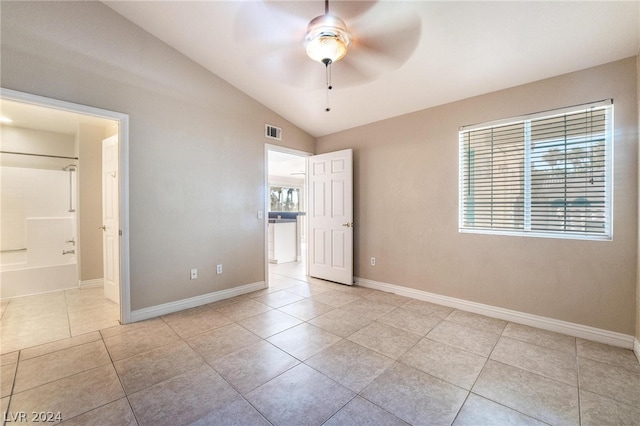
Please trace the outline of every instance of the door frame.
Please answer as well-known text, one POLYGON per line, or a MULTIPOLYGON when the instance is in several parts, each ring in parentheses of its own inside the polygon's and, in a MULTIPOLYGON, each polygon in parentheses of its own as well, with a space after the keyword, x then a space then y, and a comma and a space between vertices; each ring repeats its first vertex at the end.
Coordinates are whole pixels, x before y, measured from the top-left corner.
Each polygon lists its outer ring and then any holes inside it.
MULTIPOLYGON (((268 241, 268 213, 270 205, 269 186, 269 161, 268 157, 269 151, 274 151, 293 155, 306 158, 314 155, 313 153, 268 143, 265 143, 264 156, 264 191, 265 197, 263 215, 264 255, 265 281, 266 288, 269 288, 269 264, 268 241)), ((305 256, 305 274, 308 275, 308 258, 306 253, 305 256)), ((306 170, 305 177, 305 186, 307 185, 308 179, 308 170, 306 170)), ((308 221, 306 221, 306 227, 305 231, 308 236, 308 221)))
POLYGON ((119 166, 119 201, 120 237, 119 241, 120 251, 119 267, 120 273, 120 323, 125 324, 131 322, 130 278, 129 223, 129 115, 121 113, 60 100, 18 91, 10 89, 0 88, 0 98, 39 106, 107 119, 118 122, 119 152, 118 158, 119 166))

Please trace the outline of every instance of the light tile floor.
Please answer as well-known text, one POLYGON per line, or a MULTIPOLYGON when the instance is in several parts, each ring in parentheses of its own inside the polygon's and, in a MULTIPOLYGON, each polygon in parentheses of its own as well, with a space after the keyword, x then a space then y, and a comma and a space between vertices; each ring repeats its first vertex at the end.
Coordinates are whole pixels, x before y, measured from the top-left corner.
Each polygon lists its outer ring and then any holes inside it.
POLYGON ((321 425, 522 425, 640 425, 640 365, 630 351, 364 288, 344 286, 307 278, 296 263, 275 266, 269 289, 142 322, 79 334, 2 355, 2 410, 10 420, 24 412, 29 420, 33 412, 59 414, 65 425, 321 425))
POLYGON ((102 287, 65 290, 37 295, 5 300, 1 301, 0 322, 0 350, 2 354, 37 345, 51 342, 114 326, 119 324, 119 312, 118 305, 105 298, 102 287))

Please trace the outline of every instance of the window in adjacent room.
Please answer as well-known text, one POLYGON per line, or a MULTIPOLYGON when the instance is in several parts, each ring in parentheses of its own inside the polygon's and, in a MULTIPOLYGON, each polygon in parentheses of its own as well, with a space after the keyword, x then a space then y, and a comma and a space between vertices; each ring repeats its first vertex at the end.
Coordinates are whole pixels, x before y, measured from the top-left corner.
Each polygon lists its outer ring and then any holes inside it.
POLYGON ((612 201, 612 154, 613 102, 608 100, 595 103, 490 123, 461 127, 459 134, 459 162, 460 172, 459 195, 459 228, 461 232, 472 232, 569 238, 612 239, 611 209, 612 201))
POLYGON ((300 211, 300 189, 294 187, 274 186, 270 186, 270 211, 289 212, 296 212, 300 211))

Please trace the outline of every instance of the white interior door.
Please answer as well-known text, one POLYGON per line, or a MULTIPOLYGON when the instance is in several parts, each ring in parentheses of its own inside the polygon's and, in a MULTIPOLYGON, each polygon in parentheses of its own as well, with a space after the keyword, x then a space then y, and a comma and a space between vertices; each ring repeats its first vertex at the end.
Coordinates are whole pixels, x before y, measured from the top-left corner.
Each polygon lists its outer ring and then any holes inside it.
POLYGON ((118 202, 119 198, 118 187, 118 137, 115 135, 104 140, 102 144, 102 186, 103 246, 104 296, 116 303, 120 304, 119 261, 119 231, 118 202))
POLYGON ((309 157, 308 170, 309 200, 308 219, 309 226, 308 243, 309 275, 315 277, 350 285, 353 285, 353 177, 352 150, 348 149, 309 157))

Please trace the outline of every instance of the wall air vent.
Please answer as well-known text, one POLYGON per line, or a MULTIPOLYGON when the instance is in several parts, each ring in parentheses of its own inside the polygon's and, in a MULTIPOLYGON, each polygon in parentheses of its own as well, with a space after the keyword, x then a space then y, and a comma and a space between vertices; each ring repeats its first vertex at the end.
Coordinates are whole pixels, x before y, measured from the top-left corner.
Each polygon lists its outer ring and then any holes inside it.
POLYGON ((265 125, 265 136, 268 138, 272 139, 281 140, 282 129, 272 125, 266 124, 265 125))

